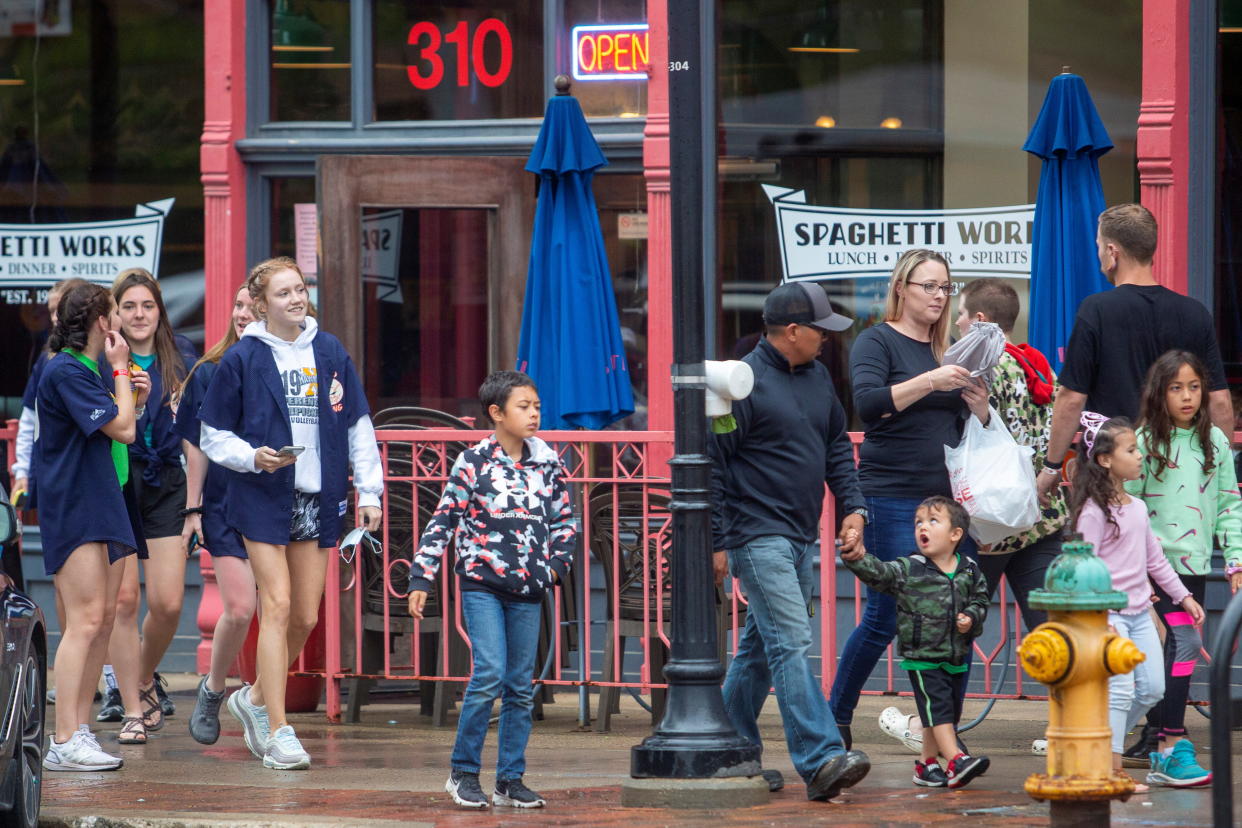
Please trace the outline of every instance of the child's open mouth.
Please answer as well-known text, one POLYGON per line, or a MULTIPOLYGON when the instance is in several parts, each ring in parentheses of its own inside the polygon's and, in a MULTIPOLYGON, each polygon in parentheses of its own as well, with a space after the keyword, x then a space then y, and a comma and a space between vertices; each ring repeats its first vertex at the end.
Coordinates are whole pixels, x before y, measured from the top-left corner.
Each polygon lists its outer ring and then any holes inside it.
POLYGON ((930 542, 930 536, 926 533, 920 532, 917 537, 920 547, 926 547, 930 542))

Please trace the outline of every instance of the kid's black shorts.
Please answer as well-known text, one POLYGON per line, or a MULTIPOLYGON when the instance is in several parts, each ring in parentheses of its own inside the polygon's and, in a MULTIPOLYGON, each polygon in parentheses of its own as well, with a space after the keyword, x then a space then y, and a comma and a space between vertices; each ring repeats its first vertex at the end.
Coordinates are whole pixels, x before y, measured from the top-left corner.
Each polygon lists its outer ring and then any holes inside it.
POLYGON ((929 668, 918 670, 908 670, 913 688, 915 701, 919 716, 924 727, 932 727, 944 724, 957 725, 960 720, 965 686, 970 672, 950 673, 941 668, 929 668))

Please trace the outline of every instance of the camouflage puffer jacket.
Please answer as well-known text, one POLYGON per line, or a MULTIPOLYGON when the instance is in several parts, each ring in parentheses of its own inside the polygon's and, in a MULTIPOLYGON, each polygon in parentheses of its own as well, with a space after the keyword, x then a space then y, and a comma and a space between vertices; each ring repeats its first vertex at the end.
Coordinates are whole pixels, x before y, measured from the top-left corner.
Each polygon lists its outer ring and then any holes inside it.
POLYGON ((843 562, 858 578, 872 588, 895 597, 897 601, 897 631, 900 656, 905 659, 961 665, 965 662, 972 641, 982 630, 989 603, 987 582, 977 564, 968 557, 960 556, 956 572, 951 577, 919 553, 884 563, 868 553, 860 560, 843 562), (957 632, 956 617, 961 612, 974 619, 971 628, 965 633, 957 632))

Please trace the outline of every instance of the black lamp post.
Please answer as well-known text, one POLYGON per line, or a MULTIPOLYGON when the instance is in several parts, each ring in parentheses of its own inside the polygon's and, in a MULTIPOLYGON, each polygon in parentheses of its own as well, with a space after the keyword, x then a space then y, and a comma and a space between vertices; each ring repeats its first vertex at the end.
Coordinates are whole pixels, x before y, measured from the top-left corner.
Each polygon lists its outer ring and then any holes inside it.
POLYGON ((715 255, 705 255, 705 245, 715 245, 716 117, 715 92, 715 0, 668 0, 674 355, 675 456, 672 460, 672 619, 671 660, 663 670, 669 685, 665 713, 655 732, 631 751, 631 776, 638 778, 701 779, 753 776, 760 772, 760 749, 737 735, 724 708, 720 685, 725 671, 719 659, 710 516, 710 460, 706 453, 704 299, 705 261, 714 263, 715 255))

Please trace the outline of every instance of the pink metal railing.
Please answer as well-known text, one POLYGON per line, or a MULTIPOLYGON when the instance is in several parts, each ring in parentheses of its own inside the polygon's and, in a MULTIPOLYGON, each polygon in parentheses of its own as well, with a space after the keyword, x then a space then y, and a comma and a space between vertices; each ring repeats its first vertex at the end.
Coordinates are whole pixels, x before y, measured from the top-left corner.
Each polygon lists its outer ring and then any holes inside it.
MULTIPOLYGON (((567 468, 571 490, 580 507, 583 553, 571 577, 584 599, 569 619, 561 586, 554 590, 548 636, 552 665, 543 683, 555 686, 631 687, 645 694, 666 687, 653 672, 652 638, 667 644, 666 567, 672 521, 664 505, 669 486, 666 461, 674 453, 671 432, 545 432, 544 439, 558 448, 567 468), (624 681, 624 655, 617 623, 603 641, 612 664, 590 657, 602 634, 594 626, 621 617, 624 587, 619 574, 636 570, 641 578, 641 627, 651 633, 639 636, 642 660, 636 681, 624 681), (597 568, 612 572, 612 589, 604 589, 610 603, 602 618, 592 617, 592 577, 597 568), (611 566, 603 566, 589 540, 601 531, 611 538, 611 566), (612 499, 611 526, 592 526, 592 516, 603 497, 612 499), (574 669, 564 662, 565 621, 575 622, 568 633, 578 637, 574 669), (641 518, 619 527, 622 500, 633 504, 641 492, 641 518), (630 550, 641 557, 641 564, 626 568, 621 537, 628 530, 634 536, 630 550)), ((405 612, 406 564, 459 450, 482 439, 488 432, 445 429, 381 430, 377 433, 386 470, 384 549, 377 561, 363 561, 361 550, 351 562, 329 566, 326 605, 326 663, 323 670, 298 665, 293 672, 324 676, 328 683, 328 717, 339 718, 341 681, 354 678, 416 679, 422 682, 463 682, 469 679, 468 636, 461 614, 458 586, 450 558, 444 561, 436 588, 449 615, 415 623, 405 612), (427 671, 422 651, 433 632, 437 648, 434 670, 427 671), (391 652, 389 643, 397 632, 406 634, 399 651, 391 652), (364 666, 370 640, 372 662, 364 666)), ((819 625, 822 644, 821 681, 826 693, 831 687, 838 647, 837 598, 834 505, 828 496, 821 526, 821 548, 819 625)), ((1001 638, 989 653, 977 648, 976 662, 989 689, 1006 641, 1013 641, 1011 688, 1001 698, 1025 698, 1015 652, 1021 634, 1016 612, 1003 587, 999 593, 1001 638)), ((728 654, 737 646, 739 617, 745 608, 745 598, 730 588, 732 627, 726 634, 728 654)), ((871 692, 896 693, 892 649, 885 663, 885 690, 871 692)), ((854 590, 855 621, 862 615, 862 589, 854 590)), ((632 582, 630 599, 639 597, 639 584, 632 582)), ((856 447, 862 434, 853 434, 856 447)))

